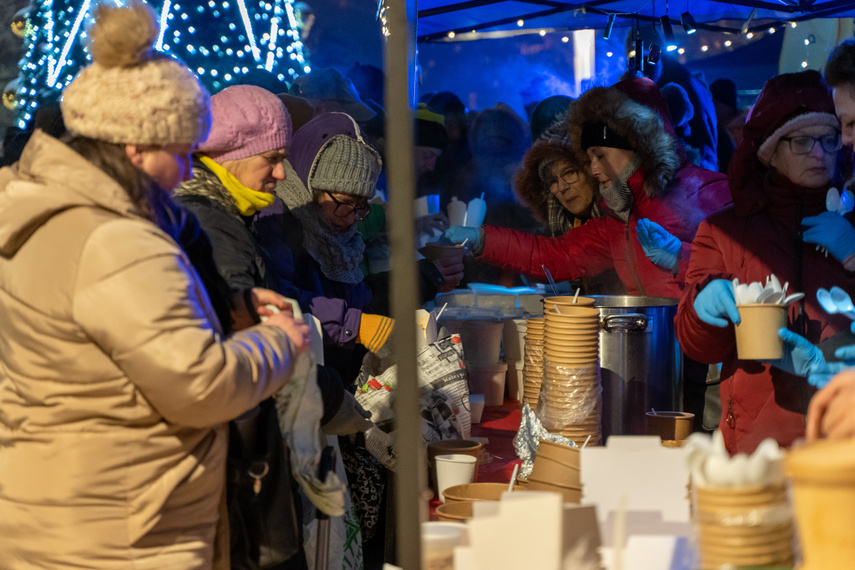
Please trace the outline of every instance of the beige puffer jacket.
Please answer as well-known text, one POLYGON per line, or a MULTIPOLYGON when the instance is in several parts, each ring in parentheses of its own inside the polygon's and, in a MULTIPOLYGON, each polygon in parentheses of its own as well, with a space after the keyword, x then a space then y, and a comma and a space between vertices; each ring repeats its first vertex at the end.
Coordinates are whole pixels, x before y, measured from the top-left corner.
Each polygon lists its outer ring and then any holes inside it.
POLYGON ((182 251, 167 235, 137 213, 121 186, 59 141, 37 131, 17 164, 0 172, 0 568, 190 569, 212 567, 218 507, 224 488, 227 435, 225 423, 273 394, 290 377, 293 346, 281 329, 263 324, 222 339, 218 321, 200 281, 182 251))

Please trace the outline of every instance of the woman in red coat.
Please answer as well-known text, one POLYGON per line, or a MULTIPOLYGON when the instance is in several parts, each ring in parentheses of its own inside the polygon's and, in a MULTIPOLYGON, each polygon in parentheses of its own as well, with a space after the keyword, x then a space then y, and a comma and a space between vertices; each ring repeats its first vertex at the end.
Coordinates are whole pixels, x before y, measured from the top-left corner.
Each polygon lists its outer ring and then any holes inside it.
POLYGON ((827 315, 816 302, 816 289, 838 285, 850 291, 855 287, 855 276, 805 238, 801 220, 824 212, 826 191, 836 182, 836 161, 841 144, 840 129, 831 95, 816 70, 778 76, 767 83, 749 115, 743 137, 732 158, 728 175, 734 206, 707 218, 699 227, 687 273, 686 288, 675 319, 678 337, 686 355, 706 363, 722 362, 720 389, 723 409, 720 425, 729 452, 752 452, 761 441, 770 436, 786 447, 805 433, 805 410, 814 391, 804 376, 793 375, 768 363, 737 359, 733 323, 739 322, 731 281, 764 283, 768 274, 774 274, 783 282, 789 282, 789 291, 805 292, 805 299, 789 308, 788 329, 816 344, 849 326, 846 317, 827 315))
POLYGON ((583 164, 592 164, 592 174, 599 180, 600 192, 604 199, 604 215, 568 231, 561 237, 543 237, 487 225, 480 229, 453 227, 444 234, 449 240, 459 242, 469 238, 480 260, 536 278, 544 279, 543 264, 558 281, 596 275, 612 267, 616 270, 628 294, 680 297, 690 244, 701 218, 730 201, 724 176, 688 164, 671 125, 666 104, 655 84, 648 79, 636 78, 620 82, 611 88, 592 88, 571 105, 567 120, 571 143, 583 164), (646 238, 652 230, 668 241, 663 247, 645 243, 647 251, 642 247, 637 230, 646 238), (656 224, 639 223, 644 218, 656 224))

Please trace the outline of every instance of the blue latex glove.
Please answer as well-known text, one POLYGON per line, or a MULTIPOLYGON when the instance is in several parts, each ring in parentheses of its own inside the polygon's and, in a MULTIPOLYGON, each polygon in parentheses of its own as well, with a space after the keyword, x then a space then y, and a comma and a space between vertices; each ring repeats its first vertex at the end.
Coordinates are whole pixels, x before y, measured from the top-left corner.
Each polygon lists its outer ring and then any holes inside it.
POLYGON ((814 243, 825 247, 838 261, 842 262, 855 252, 855 227, 846 219, 834 212, 824 212, 816 216, 807 217, 802 220, 802 224, 808 228, 803 234, 803 242, 814 243))
POLYGON ((784 355, 783 359, 765 361, 780 369, 793 374, 808 377, 813 367, 820 368, 827 363, 821 350, 803 337, 785 328, 778 329, 778 335, 784 343, 784 355))
POLYGON ((474 250, 477 248, 480 237, 480 232, 478 228, 467 227, 463 226, 450 226, 443 234, 442 239, 454 243, 462 243, 468 239, 467 246, 474 250))
MULTIPOLYGON (((846 346, 838 348, 835 352, 835 357, 844 361, 841 362, 830 362, 824 361, 811 367, 807 382, 818 388, 823 388, 837 374, 845 369, 855 366, 855 346, 846 346)), ((855 328, 855 322, 852 327, 855 328)))
POLYGON ((700 320, 714 326, 723 328, 729 325, 728 319, 735 324, 739 324, 741 320, 735 301, 735 297, 732 282, 724 279, 717 279, 710 282, 697 296, 694 302, 693 307, 700 320))
POLYGON ((677 264, 679 254, 682 244, 680 240, 671 234, 660 225, 648 219, 640 219, 637 224, 636 231, 639 242, 646 256, 656 265, 667 270, 673 270, 677 264))

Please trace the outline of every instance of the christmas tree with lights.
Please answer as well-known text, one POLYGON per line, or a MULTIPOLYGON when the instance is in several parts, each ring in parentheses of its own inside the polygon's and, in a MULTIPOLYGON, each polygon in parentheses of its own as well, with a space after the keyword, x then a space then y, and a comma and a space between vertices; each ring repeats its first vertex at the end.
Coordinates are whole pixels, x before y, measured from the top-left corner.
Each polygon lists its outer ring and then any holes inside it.
MULTIPOLYGON (((149 0, 160 21, 160 34, 154 48, 183 60, 213 93, 231 84, 240 82, 243 75, 260 68, 272 73, 281 81, 291 81, 298 76, 311 71, 300 35, 301 13, 292 0, 149 0)), ((4 88, 4 103, 18 111, 18 127, 26 128, 39 104, 45 101, 54 100, 80 69, 92 61, 86 49, 86 30, 94 7, 101 1, 122 4, 125 0, 33 0, 29 9, 16 15, 11 27, 26 40, 26 50, 19 77, 4 88)))

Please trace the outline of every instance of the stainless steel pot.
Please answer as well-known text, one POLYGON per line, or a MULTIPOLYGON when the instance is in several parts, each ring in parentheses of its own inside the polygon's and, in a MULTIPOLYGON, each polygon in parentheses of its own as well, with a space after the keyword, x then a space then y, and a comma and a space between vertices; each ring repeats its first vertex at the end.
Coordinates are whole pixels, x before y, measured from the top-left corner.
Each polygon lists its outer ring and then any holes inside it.
POLYGON ((646 433, 646 412, 652 408, 665 411, 680 411, 682 407, 682 353, 677 340, 673 322, 679 300, 671 298, 631 296, 593 296, 600 313, 599 351, 603 386, 603 414, 602 425, 604 438, 610 435, 642 435, 646 433))

